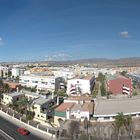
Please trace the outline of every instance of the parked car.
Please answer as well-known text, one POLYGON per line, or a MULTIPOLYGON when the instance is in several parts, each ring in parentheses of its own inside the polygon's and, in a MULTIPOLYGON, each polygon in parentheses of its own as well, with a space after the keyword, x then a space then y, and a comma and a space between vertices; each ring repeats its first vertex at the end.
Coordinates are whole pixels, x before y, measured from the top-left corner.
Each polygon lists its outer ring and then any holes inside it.
POLYGON ((21 134, 21 135, 25 135, 24 136, 29 134, 30 133, 27 129, 23 128, 17 128, 17 132, 21 134))

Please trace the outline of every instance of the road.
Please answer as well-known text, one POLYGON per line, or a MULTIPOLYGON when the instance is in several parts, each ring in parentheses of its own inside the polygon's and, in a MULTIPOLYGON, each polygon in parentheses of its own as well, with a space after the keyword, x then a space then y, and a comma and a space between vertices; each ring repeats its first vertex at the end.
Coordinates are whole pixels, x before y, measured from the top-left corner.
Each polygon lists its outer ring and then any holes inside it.
MULTIPOLYGON (((15 125, 1 117, 0 118, 0 129, 3 131, 15 140, 45 140, 36 136, 31 133, 27 136, 23 136, 19 134, 19 133, 15 130, 19 127, 15 125)), ((6 139, 6 137, 0 130, 0 140, 9 140, 11 139, 6 139)), ((48 140, 50 139, 45 138, 47 139, 46 140, 48 140)))

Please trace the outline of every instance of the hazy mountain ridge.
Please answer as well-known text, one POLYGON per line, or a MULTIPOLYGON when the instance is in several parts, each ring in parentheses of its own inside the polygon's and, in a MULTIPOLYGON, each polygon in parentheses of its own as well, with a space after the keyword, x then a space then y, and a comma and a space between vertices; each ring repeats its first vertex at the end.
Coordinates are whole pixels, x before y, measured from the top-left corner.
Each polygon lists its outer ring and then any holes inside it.
POLYGON ((1 64, 15 64, 28 63, 32 64, 39 63, 37 64, 47 63, 53 65, 65 65, 80 64, 82 65, 87 64, 94 64, 100 66, 117 66, 115 65, 119 66, 117 65, 124 66, 140 66, 140 57, 132 57, 128 58, 130 57, 126 58, 113 59, 101 58, 97 58, 81 59, 73 60, 57 61, 37 61, 39 60, 34 61, 15 62, 1 62, 1 64))

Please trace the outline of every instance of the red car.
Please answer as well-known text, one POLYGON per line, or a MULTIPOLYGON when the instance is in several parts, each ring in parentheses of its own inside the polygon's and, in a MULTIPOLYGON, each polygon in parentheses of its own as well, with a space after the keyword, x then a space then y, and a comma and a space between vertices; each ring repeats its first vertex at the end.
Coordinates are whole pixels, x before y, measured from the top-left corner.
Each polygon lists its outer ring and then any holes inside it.
POLYGON ((17 133, 18 131, 21 135, 25 135, 24 136, 29 134, 30 133, 27 129, 23 128, 17 128, 17 133))

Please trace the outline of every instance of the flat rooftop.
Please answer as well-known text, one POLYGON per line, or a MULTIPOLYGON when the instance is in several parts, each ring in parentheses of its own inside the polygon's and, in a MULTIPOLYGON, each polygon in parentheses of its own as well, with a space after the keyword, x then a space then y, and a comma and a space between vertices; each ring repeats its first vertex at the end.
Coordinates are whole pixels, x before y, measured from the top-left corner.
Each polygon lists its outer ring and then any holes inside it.
POLYGON ((114 115, 118 113, 119 112, 123 112, 124 114, 127 113, 125 114, 129 113, 140 112, 140 98, 132 98, 134 99, 130 98, 132 99, 119 99, 121 100, 116 99, 112 100, 114 99, 104 100, 96 100, 95 103, 94 113, 95 117, 97 115, 114 115))
POLYGON ((25 94, 20 92, 15 92, 13 93, 3 93, 5 94, 12 97, 16 96, 20 96, 25 94))
POLYGON ((27 95, 37 97, 41 96, 40 95, 36 93, 33 93, 30 92, 26 93, 23 94, 27 95))
POLYGON ((48 100, 44 98, 41 97, 36 99, 32 102, 35 104, 42 105, 48 102, 48 100))

